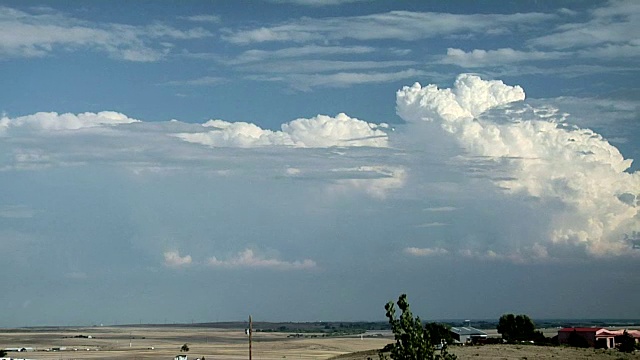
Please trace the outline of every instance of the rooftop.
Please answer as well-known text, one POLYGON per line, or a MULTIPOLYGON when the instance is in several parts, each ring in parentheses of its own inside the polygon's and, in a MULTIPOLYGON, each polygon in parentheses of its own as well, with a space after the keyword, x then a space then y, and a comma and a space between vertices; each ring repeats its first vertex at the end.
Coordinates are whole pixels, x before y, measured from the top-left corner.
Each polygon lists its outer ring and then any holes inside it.
POLYGON ((486 333, 478 329, 471 327, 452 327, 450 330, 455 333, 461 335, 487 335, 486 333))
POLYGON ((599 330, 604 329, 600 327, 588 327, 590 328, 584 327, 577 327, 575 328, 563 328, 558 331, 561 332, 574 332, 572 331, 581 332, 596 332, 599 330))

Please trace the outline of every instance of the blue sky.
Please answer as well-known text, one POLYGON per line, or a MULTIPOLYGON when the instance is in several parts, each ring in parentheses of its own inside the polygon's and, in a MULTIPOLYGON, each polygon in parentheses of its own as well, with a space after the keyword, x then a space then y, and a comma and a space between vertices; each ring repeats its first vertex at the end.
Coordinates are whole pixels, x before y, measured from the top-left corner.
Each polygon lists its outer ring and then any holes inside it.
POLYGON ((640 5, 633 1, 440 2, 432 1, 167 1, 0 1, 0 186, 0 247, 4 264, 0 282, 9 296, 0 307, 0 326, 239 320, 253 313, 254 319, 274 321, 382 320, 385 302, 407 292, 415 312, 426 318, 497 318, 504 312, 526 313, 533 317, 640 318, 640 305, 632 295, 640 291, 640 251, 631 246, 640 228, 640 174, 633 160, 640 157, 639 101, 640 5))

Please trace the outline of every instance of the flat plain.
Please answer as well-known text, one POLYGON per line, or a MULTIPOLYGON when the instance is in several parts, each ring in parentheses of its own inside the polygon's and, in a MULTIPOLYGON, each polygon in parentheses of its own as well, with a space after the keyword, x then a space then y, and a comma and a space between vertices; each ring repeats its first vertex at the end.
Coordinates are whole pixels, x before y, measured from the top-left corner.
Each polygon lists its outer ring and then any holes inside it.
MULTIPOLYGON (((37 351, 7 353, 13 358, 42 359, 172 359, 179 354, 187 354, 190 360, 204 357, 208 359, 248 359, 249 349, 248 337, 243 328, 233 329, 225 329, 186 327, 140 327, 33 328, 25 329, 0 329, 0 348, 33 348, 37 351), (188 344, 189 352, 179 351, 184 344, 188 344), (57 348, 65 350, 52 350, 57 348)), ((325 337, 308 334, 304 337, 289 337, 290 333, 272 332, 254 332, 253 336, 252 349, 253 359, 327 359, 338 355, 373 349, 378 349, 391 342, 391 338, 350 336, 340 337, 325 337)))
MULTIPOLYGON (((11 358, 38 359, 172 359, 178 354, 187 354, 190 360, 199 358, 214 359, 249 359, 248 338, 243 328, 229 329, 171 326, 153 327, 137 326, 133 327, 87 327, 0 329, 0 348, 35 348, 34 352, 9 352, 11 358), (179 350, 185 343, 190 350, 186 353, 179 350), (55 352, 55 348, 64 349, 55 352)), ((275 332, 255 332, 253 336, 252 359, 328 359, 355 360, 378 359, 377 350, 394 340, 389 336, 342 336, 323 337, 305 333, 305 337, 290 337, 291 333, 275 332)), ((546 347, 530 345, 487 345, 450 347, 450 351, 458 356, 459 360, 474 359, 480 360, 495 359, 512 360, 535 359, 617 360, 640 359, 640 354, 624 354, 614 350, 576 349, 564 347, 546 347)))

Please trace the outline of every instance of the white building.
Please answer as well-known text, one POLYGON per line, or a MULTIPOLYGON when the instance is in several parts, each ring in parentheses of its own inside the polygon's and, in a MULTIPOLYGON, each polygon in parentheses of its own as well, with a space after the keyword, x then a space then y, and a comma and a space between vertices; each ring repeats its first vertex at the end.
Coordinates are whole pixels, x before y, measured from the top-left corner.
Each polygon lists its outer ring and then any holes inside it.
POLYGON ((463 344, 471 342, 475 342, 479 340, 487 340, 487 334, 481 330, 468 326, 465 327, 452 327, 450 330, 451 335, 454 340, 455 341, 463 344))

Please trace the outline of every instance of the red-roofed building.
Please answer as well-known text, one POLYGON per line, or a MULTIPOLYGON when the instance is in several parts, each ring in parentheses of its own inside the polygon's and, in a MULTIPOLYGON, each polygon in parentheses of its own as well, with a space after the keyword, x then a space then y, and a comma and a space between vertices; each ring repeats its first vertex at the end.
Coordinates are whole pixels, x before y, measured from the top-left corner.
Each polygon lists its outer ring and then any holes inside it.
POLYGON ((609 330, 602 328, 589 328, 580 327, 576 328, 564 328, 558 331, 558 342, 561 344, 570 344, 570 336, 579 336, 587 341, 586 342, 590 347, 615 348, 615 337, 623 334, 625 330, 609 330))

